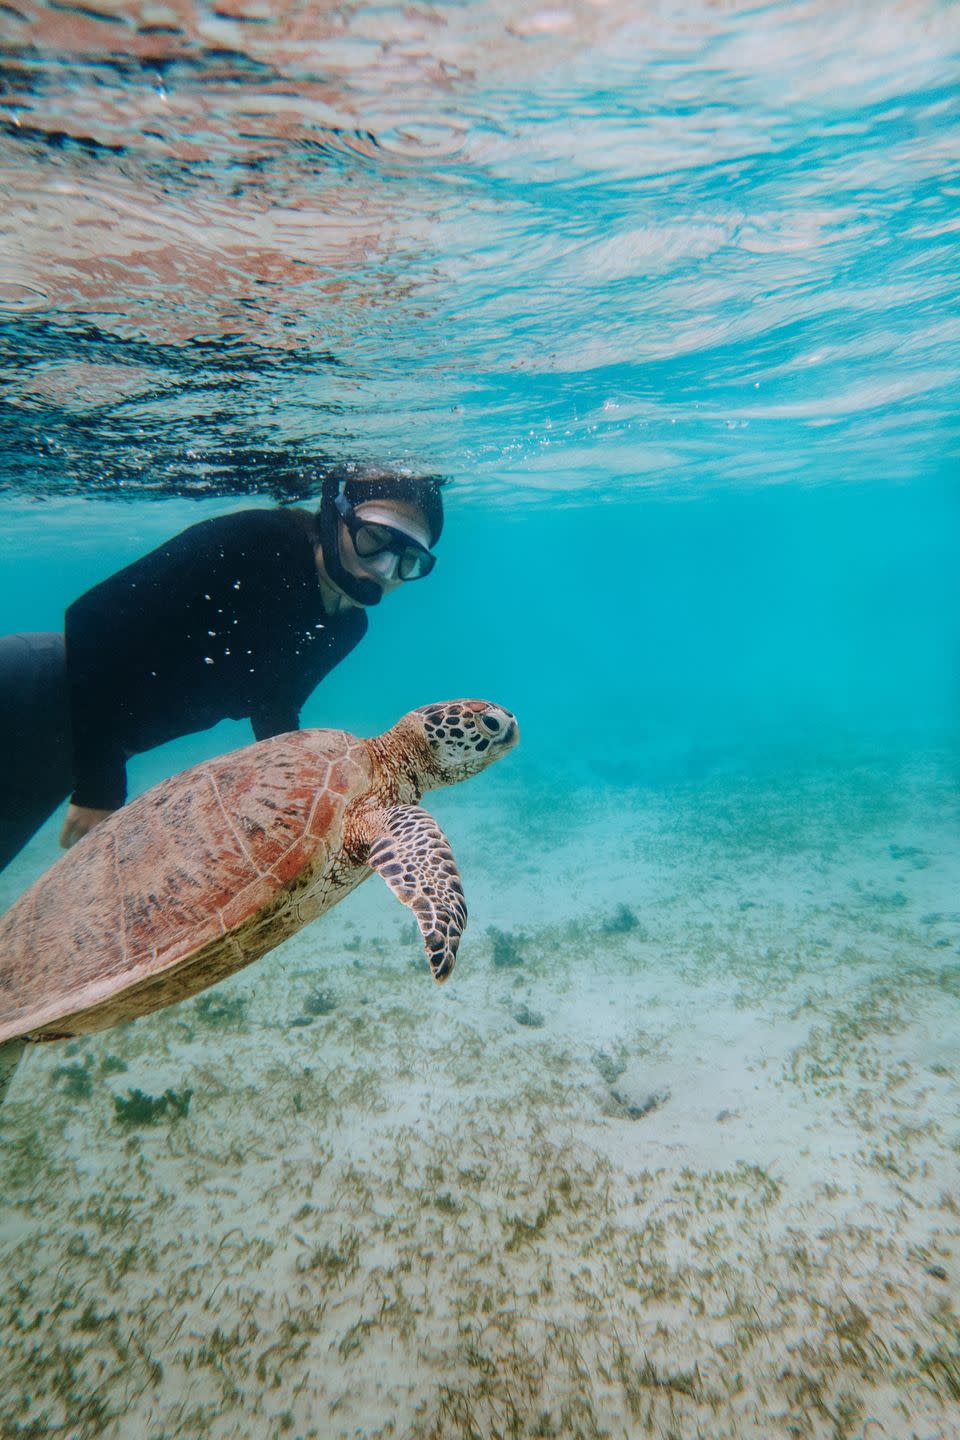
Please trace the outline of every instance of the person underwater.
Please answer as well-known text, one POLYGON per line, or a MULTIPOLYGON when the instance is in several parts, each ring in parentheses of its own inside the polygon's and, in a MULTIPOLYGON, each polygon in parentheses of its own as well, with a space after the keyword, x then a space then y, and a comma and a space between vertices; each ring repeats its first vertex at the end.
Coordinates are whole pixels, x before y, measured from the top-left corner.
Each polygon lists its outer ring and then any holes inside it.
POLYGON ((6 769, 0 783, 0 870, 7 865, 66 797, 70 799, 59 840, 68 848, 126 801, 126 761, 131 756, 229 719, 249 719, 257 741, 298 728, 301 707, 321 680, 354 649, 368 628, 367 610, 401 585, 430 574, 443 524, 441 478, 345 466, 326 473, 319 508, 247 509, 195 524, 86 592, 67 608, 64 633, 24 633, 0 638, 0 741, 6 769))

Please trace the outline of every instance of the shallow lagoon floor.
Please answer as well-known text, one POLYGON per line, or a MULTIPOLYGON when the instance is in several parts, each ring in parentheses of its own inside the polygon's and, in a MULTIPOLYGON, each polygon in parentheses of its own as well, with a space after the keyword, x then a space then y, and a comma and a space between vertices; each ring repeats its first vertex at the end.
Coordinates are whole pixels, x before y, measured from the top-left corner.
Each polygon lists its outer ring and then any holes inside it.
POLYGON ((0 1123, 3 1440, 62 1435, 130 1440, 388 1437, 660 1437, 956 1440, 960 1435, 960 883, 955 775, 937 759, 747 778, 733 772, 654 788, 572 789, 499 775, 430 799, 461 862, 472 918, 451 983, 433 986, 409 917, 376 879, 285 947, 203 998, 78 1044, 36 1047, 19 1069, 0 1123))

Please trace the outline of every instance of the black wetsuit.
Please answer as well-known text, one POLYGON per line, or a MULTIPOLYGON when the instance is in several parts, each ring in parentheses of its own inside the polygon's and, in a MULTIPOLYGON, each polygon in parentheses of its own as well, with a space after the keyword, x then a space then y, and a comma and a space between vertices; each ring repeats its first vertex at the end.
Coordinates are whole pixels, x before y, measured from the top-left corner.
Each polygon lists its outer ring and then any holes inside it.
POLYGON ((53 632, 33 632, 0 637, 0 871, 9 863, 70 791, 72 784, 72 763, 63 634, 53 632))
POLYGON ((0 642, 0 731, 0 745, 7 741, 6 761, 22 790, 0 783, 0 869, 71 790, 74 804, 94 808, 116 808, 126 800, 126 757, 230 718, 250 718, 257 740, 298 728, 300 708, 320 680, 353 648, 366 631, 367 614, 357 607, 329 617, 323 607, 314 554, 313 517, 298 510, 248 510, 196 524, 75 600, 66 613, 66 671, 40 685, 32 678, 37 666, 55 673, 56 636, 17 636, 0 642), (45 732, 40 746, 31 739, 52 696, 59 696, 58 742, 45 732), (56 796, 35 782, 47 766, 56 796))

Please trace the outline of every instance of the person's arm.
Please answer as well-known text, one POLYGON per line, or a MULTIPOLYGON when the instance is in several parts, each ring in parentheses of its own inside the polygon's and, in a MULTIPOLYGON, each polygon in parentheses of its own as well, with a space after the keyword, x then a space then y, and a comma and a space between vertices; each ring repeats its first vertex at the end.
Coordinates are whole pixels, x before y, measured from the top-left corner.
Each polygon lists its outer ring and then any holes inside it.
POLYGON ((250 716, 255 741, 262 741, 300 728, 299 706, 294 705, 291 700, 270 705, 265 705, 250 716))
POLYGON ((324 630, 326 644, 307 654, 304 661, 292 669, 287 689, 282 692, 278 688, 250 717, 255 739, 259 741, 300 728, 300 710, 312 692, 324 677, 349 654, 366 632, 368 622, 366 612, 358 607, 328 621, 324 630))
MULTIPOLYGON (((67 609, 65 622, 68 693, 72 727, 74 783, 72 806, 82 814, 71 817, 79 828, 121 806, 126 798, 126 756, 123 740, 132 704, 144 705, 144 696, 131 693, 131 675, 149 673, 153 656, 160 671, 164 653, 190 642, 185 617, 189 606, 210 581, 224 554, 217 520, 194 526, 89 590, 67 609)), ((65 825, 65 843, 70 843, 65 825)))
MULTIPOLYGON (((126 758, 122 741, 123 673, 130 656, 140 618, 133 611, 129 589, 122 581, 123 571, 82 596, 66 611, 67 680, 72 732, 74 789, 70 808, 89 812, 110 811, 121 806, 126 798, 126 758)), ((60 841, 70 844, 66 825, 60 841)))

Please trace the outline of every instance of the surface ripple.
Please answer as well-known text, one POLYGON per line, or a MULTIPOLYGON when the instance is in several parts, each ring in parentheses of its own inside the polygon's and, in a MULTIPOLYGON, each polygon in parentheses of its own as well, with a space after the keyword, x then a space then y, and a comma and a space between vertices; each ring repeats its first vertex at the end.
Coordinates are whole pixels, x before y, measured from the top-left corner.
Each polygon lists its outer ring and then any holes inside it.
POLYGON ((6 400, 0 412, 0 487, 20 492, 206 489, 211 479, 192 457, 211 456, 226 493, 254 489, 267 475, 329 455, 362 454, 451 473, 482 494, 586 490, 599 448, 611 487, 652 484, 677 490, 877 475, 903 480, 956 463, 960 314, 953 257, 960 190, 960 10, 931 2, 841 14, 821 0, 763 7, 592 3, 280 8, 246 0, 206 8, 147 0, 123 8, 19 0, 0 9, 0 365, 6 400), (264 473, 239 475, 230 456, 267 456, 264 473))

